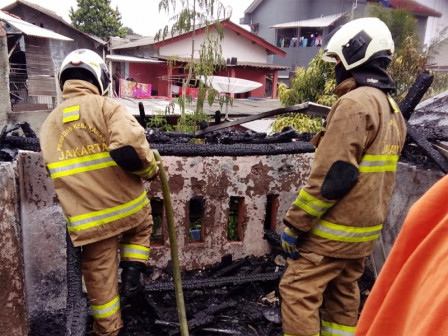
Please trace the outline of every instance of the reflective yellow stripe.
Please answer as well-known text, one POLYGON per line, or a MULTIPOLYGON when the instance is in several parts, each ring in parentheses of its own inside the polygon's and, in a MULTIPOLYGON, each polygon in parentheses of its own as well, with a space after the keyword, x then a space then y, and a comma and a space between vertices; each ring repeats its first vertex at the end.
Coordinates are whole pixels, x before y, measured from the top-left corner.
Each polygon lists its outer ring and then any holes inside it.
POLYGON ((89 171, 95 170, 117 165, 115 161, 111 158, 109 152, 103 152, 95 154, 83 156, 76 158, 48 164, 47 167, 50 173, 51 178, 54 179, 61 177, 89 171))
POLYGON ((388 94, 387 97, 390 104, 395 114, 396 113, 401 113, 401 112, 398 105, 392 97, 388 94))
POLYGON ((331 322, 327 322, 322 320, 321 322, 322 326, 321 331, 322 336, 353 336, 355 332, 356 328, 355 326, 347 326, 338 324, 331 322))
POLYGON ((362 160, 359 166, 359 171, 366 173, 377 172, 396 171, 397 164, 399 157, 398 155, 365 155, 362 160))
POLYGON ((74 106, 66 108, 63 109, 63 123, 66 123, 72 121, 79 120, 79 105, 75 105, 77 106, 74 106))
POLYGON ((126 258, 135 258, 147 261, 149 257, 150 248, 144 246, 131 244, 120 244, 120 250, 121 257, 126 258))
POLYGON ((109 302, 103 305, 91 305, 92 314, 95 319, 98 319, 108 317, 112 315, 117 312, 120 308, 120 304, 119 295, 109 302))
POLYGON ((374 240, 378 238, 382 228, 382 224, 374 226, 368 227, 358 227, 346 226, 337 224, 322 220, 319 221, 311 230, 312 233, 318 236, 332 240, 338 241, 358 243, 356 242, 364 242, 374 240))
POLYGON ((294 203, 296 206, 302 209, 311 215, 318 217, 322 216, 326 211, 334 205, 334 203, 325 202, 316 198, 308 193, 302 188, 300 192, 294 203))
POLYGON ((146 168, 141 170, 135 171, 133 173, 139 176, 144 179, 152 176, 153 175, 155 170, 156 170, 157 164, 155 160, 155 158, 153 158, 153 159, 150 166, 146 168))
POLYGON ((68 230, 72 232, 75 231, 79 231, 102 225, 109 222, 122 218, 126 217, 133 214, 137 212, 145 206, 149 201, 146 195, 146 191, 144 191, 139 197, 127 203, 121 205, 106 209, 92 212, 76 216, 66 218, 67 222, 68 230))

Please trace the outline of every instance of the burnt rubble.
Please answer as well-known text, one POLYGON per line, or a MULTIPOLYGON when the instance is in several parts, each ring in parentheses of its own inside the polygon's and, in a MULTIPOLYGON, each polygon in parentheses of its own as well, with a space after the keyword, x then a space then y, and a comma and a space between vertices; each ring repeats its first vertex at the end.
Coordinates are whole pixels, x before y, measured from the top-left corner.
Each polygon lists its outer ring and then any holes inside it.
POLYGON ((26 150, 40 152, 40 145, 38 137, 27 122, 23 122, 4 126, 0 134, 0 161, 13 161, 15 158, 19 150, 26 150))
MULTIPOLYGON (((279 281, 286 267, 286 257, 279 247, 279 235, 269 230, 266 234, 266 239, 273 244, 273 253, 262 257, 248 257, 234 261, 230 255, 223 256, 221 262, 201 269, 182 272, 182 284, 189 331, 191 336, 208 335, 246 335, 279 336, 284 335, 281 328, 280 297, 278 291, 279 281)), ((123 336, 159 336, 180 335, 176 302, 173 281, 172 266, 168 265, 163 269, 149 267, 144 274, 145 287, 142 295, 129 302, 122 301, 122 315, 124 323, 123 336)), ((64 335, 65 312, 52 316, 38 316, 31 320, 31 331, 28 336, 64 335)), ((362 307, 374 282, 374 275, 367 266, 365 272, 359 282, 362 307)), ((91 335, 93 319, 89 311, 85 328, 85 335, 91 335)))
POLYGON ((281 131, 269 137, 264 133, 260 133, 235 129, 225 129, 209 133, 202 137, 198 138, 193 135, 180 133, 168 132, 162 132, 156 129, 148 129, 146 133, 148 141, 153 149, 157 149, 161 155, 186 156, 233 156, 283 154, 289 154, 314 152, 314 148, 309 142, 313 135, 312 133, 299 133, 290 126, 281 131))

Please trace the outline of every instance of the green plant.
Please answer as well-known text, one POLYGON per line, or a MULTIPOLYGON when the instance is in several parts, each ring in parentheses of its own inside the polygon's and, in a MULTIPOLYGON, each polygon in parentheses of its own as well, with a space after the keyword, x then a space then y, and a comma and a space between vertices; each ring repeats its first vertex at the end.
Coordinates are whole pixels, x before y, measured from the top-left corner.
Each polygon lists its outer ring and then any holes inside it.
POLYGON ((330 106, 337 98, 332 92, 335 86, 334 73, 334 65, 322 60, 322 50, 320 50, 318 54, 312 59, 307 68, 303 67, 297 67, 296 70, 295 75, 291 80, 289 89, 284 83, 279 85, 278 92, 278 96, 284 106, 289 106, 310 101, 313 102, 318 102, 330 106))
MULTIPOLYGON (((182 80, 182 95, 177 100, 182 112, 184 118, 187 102, 191 103, 191 99, 186 96, 187 87, 191 85, 191 80, 196 79, 198 87, 198 97, 195 112, 195 118, 197 123, 200 120, 206 95, 208 94, 208 100, 211 106, 216 93, 208 89, 205 84, 208 77, 226 65, 221 55, 222 54, 221 43, 224 37, 223 29, 220 23, 220 20, 229 16, 228 9, 224 7, 220 1, 214 0, 197 0, 181 1, 181 8, 177 11, 176 6, 177 2, 174 0, 159 0, 159 11, 163 10, 169 14, 170 10, 178 13, 174 18, 174 23, 170 28, 166 26, 158 31, 155 37, 155 40, 165 39, 170 32, 172 36, 184 33, 191 32, 191 53, 189 59, 185 65, 185 71, 188 76, 182 80), (203 41, 200 45, 199 50, 195 45, 195 38, 197 26, 205 29, 205 35, 203 41), (213 27, 213 34, 209 29, 213 27)), ((179 118, 183 124, 178 125, 178 128, 190 130, 190 125, 186 128, 184 123, 187 119, 179 118)), ((195 122, 193 131, 197 129, 195 122)))
POLYGON ((318 118, 313 118, 307 115, 301 113, 297 113, 289 116, 278 116, 276 120, 272 124, 273 129, 272 133, 280 132, 284 128, 288 126, 292 126, 297 131, 301 133, 316 133, 322 129, 322 119, 318 118))
POLYGON ((228 233, 228 240, 233 241, 238 241, 240 240, 238 234, 238 211, 232 211, 232 209, 229 213, 228 230, 227 235, 228 233))
POLYGON ((189 228, 194 230, 197 229, 195 230, 200 230, 202 226, 202 218, 199 218, 197 219, 193 222, 190 223, 190 227, 189 228))
POLYGON ((157 114, 150 117, 145 125, 149 128, 156 128, 160 130, 161 131, 173 131, 174 127, 169 124, 168 123, 164 112, 160 111, 156 111, 157 114))
POLYGON ((207 122, 210 121, 211 117, 203 113, 196 113, 194 114, 189 114, 181 115, 178 120, 177 122, 176 129, 177 132, 194 134, 193 133, 196 131, 199 121, 203 120, 207 122))
POLYGON ((411 37, 416 40, 419 40, 418 32, 418 28, 417 21, 413 14, 409 10, 403 9, 393 9, 387 8, 379 4, 375 4, 371 3, 368 7, 369 16, 377 17, 385 23, 388 27, 394 40, 395 45, 395 49, 399 51, 403 46, 404 41, 408 38, 411 37))

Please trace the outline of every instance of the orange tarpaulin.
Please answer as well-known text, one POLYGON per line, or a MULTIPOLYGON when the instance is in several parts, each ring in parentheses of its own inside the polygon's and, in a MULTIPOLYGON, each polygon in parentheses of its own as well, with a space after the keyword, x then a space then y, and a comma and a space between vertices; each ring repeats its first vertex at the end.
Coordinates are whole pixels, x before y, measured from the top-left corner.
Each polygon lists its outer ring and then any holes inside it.
POLYGON ((448 299, 448 290, 446 282, 448 278, 448 176, 444 176, 410 208, 401 230, 364 306, 356 329, 355 336, 410 335, 438 336, 447 335, 448 327, 448 320, 446 316, 446 310, 448 299))

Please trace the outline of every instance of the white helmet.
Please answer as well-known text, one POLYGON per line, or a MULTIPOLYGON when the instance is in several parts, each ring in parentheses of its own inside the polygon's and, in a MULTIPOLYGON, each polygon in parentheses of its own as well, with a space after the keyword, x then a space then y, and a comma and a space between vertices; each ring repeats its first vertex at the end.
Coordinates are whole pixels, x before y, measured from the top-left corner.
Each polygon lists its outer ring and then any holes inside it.
POLYGON ((65 81, 68 79, 85 79, 82 74, 87 71, 89 77, 96 81, 95 85, 98 87, 101 95, 105 95, 108 91, 110 80, 110 76, 107 70, 107 68, 102 58, 96 53, 87 49, 79 49, 72 52, 66 56, 62 63, 59 76, 59 82, 62 90, 65 81), (81 70, 79 69, 84 69, 78 72, 75 70, 81 70))
POLYGON ((384 51, 391 55, 394 53, 394 42, 392 38, 391 33, 386 24, 377 18, 371 17, 366 18, 362 18, 351 21, 345 24, 331 33, 327 43, 324 42, 323 48, 324 52, 322 59, 329 62, 336 62, 336 55, 341 60, 346 70, 349 70, 357 67, 369 60, 371 56, 380 51, 384 51))

